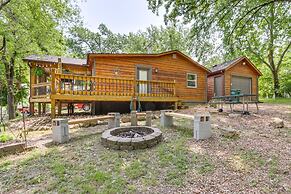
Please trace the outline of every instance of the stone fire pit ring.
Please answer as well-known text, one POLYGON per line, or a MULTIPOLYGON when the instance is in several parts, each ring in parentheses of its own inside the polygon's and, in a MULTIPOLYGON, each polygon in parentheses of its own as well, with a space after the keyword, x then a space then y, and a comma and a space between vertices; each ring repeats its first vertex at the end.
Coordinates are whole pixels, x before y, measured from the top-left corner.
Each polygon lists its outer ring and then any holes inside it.
POLYGON ((101 141, 104 146, 112 149, 121 150, 128 150, 143 149, 152 147, 162 141, 162 133, 160 129, 146 126, 128 126, 124 127, 119 127, 110 129, 103 132, 101 137, 101 141))

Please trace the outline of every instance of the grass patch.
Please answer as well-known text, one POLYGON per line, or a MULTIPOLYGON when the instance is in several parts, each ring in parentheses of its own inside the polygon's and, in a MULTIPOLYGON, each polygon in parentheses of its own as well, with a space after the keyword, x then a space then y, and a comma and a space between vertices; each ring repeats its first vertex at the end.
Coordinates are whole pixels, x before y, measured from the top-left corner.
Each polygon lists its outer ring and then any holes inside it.
POLYGON ((199 156, 194 157, 194 164, 196 164, 196 168, 195 168, 199 174, 206 174, 214 171, 215 170, 215 166, 207 156, 197 155, 199 156))
POLYGON ((167 168, 166 179, 166 181, 172 184, 178 185, 182 185, 184 177, 189 167, 190 161, 191 161, 188 155, 188 152, 185 146, 185 144, 186 139, 182 138, 175 141, 168 143, 163 144, 159 147, 158 152, 159 163, 162 168, 167 168))
POLYGON ((8 168, 10 168, 12 164, 11 161, 6 161, 0 164, 0 173, 2 171, 6 171, 10 169, 8 168))
POLYGON ((265 103, 276 104, 282 104, 291 105, 291 98, 278 98, 272 99, 274 98, 270 98, 266 99, 268 98, 264 98, 259 100, 265 103))
POLYGON ((99 192, 100 193, 125 193, 125 192, 127 189, 127 182, 122 176, 116 175, 114 176, 111 177, 111 178, 104 182, 104 183, 99 192))
POLYGON ((131 163, 125 168, 125 172, 126 176, 132 179, 136 179, 146 174, 146 165, 139 161, 140 160, 136 160, 131 163))
POLYGON ((32 150, 27 157, 20 161, 20 166, 28 166, 34 162, 32 161, 39 159, 41 157, 41 153, 40 151, 35 149, 36 150, 32 150))
POLYGON ((66 167, 64 163, 59 161, 54 161, 51 165, 52 170, 56 176, 57 176, 62 179, 64 179, 64 175, 66 171, 66 167))
POLYGON ((110 174, 107 173, 99 170, 95 170, 97 171, 95 172, 93 178, 94 176, 94 180, 98 183, 103 183, 110 179, 110 174))
POLYGON ((3 132, 0 134, 0 142, 5 143, 5 142, 13 140, 13 136, 7 133, 3 132))
POLYGON ((272 157, 270 161, 268 163, 269 168, 268 173, 269 178, 273 181, 276 181, 276 183, 279 177, 278 174, 278 158, 276 157, 272 157))
POLYGON ((253 150, 247 150, 243 151, 240 155, 243 161, 245 161, 249 166, 254 167, 262 167, 266 162, 262 156, 257 152, 253 150))

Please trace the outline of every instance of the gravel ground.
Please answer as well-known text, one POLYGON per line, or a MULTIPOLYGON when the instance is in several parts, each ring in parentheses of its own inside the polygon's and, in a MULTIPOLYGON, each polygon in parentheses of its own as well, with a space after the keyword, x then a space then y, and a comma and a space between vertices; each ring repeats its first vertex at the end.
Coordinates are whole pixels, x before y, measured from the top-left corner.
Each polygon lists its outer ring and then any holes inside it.
MULTIPOLYGON (((177 112, 194 115, 197 112, 209 111, 211 114, 211 119, 213 135, 210 139, 202 141, 194 141, 191 136, 186 138, 185 145, 188 155, 197 155, 207 156, 212 166, 208 173, 197 173, 196 168, 189 167, 183 179, 183 183, 179 186, 163 181, 167 170, 159 167, 157 158, 160 147, 143 151, 143 155, 148 155, 147 159, 153 163, 154 168, 158 168, 156 178, 160 184, 148 186, 144 185, 139 179, 132 181, 134 185, 137 185, 136 193, 291 193, 291 106, 285 105, 277 105, 261 104, 259 113, 256 113, 254 107, 251 107, 251 115, 242 115, 238 113, 230 113, 228 109, 219 114, 216 109, 203 106, 196 106, 181 110, 177 112), (236 138, 227 138, 222 136, 222 128, 230 128, 236 131, 240 136, 236 138), (281 119, 284 123, 284 128, 278 128, 273 125, 272 121, 275 117, 281 119)), ((40 128, 35 131, 29 133, 29 143, 45 148, 43 145, 51 140, 50 131, 40 128)), ((105 128, 105 125, 79 129, 77 128, 72 129, 72 137, 77 138, 81 135, 90 135, 102 132, 105 128)), ((175 128, 169 130, 163 131, 164 141, 167 144, 179 139, 179 133, 175 132, 175 128)), ((41 127, 50 125, 50 120, 44 117, 28 119, 28 125, 34 126, 38 123, 41 127)), ((138 157, 138 153, 132 153, 128 152, 123 160, 130 162, 131 159, 138 157)), ((98 142, 94 141, 93 145, 99 150, 103 151, 102 145, 98 142)), ((74 152, 75 148, 69 144, 64 146, 74 152)), ((10 156, 6 158, 13 160, 24 156, 10 156)), ((123 115, 124 122, 128 120, 129 115, 123 115)), ((21 123, 14 123, 15 127, 21 123)), ((85 153, 86 159, 90 156, 85 153)), ((159 123, 158 119, 153 123, 159 123)), ((156 118, 159 113, 155 112, 156 118)), ((92 151, 98 156, 99 153, 92 151)))

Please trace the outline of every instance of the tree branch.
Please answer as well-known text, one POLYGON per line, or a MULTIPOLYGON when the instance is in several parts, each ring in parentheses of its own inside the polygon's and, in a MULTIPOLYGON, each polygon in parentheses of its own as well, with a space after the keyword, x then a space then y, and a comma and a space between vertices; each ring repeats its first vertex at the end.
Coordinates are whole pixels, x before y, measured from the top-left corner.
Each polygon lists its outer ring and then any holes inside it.
POLYGON ((280 58, 277 64, 277 69, 278 71, 282 63, 284 57, 287 52, 291 46, 291 42, 289 42, 289 43, 285 49, 280 57, 280 58))
POLYGON ((2 8, 8 4, 11 0, 1 0, 0 5, 0 12, 2 8))
POLYGON ((230 40, 232 35, 237 28, 240 22, 252 12, 254 11, 254 14, 253 12, 252 16, 254 15, 265 6, 270 5, 268 4, 274 3, 274 0, 269 2, 268 2, 257 6, 252 8, 252 9, 249 10, 241 17, 239 19, 235 24, 230 33, 229 36, 228 43, 230 40))
POLYGON ((5 36, 3 36, 3 41, 1 49, 0 47, 0 52, 4 49, 6 40, 5 41, 5 36))
POLYGON ((273 70, 273 68, 268 62, 263 59, 263 57, 261 57, 258 53, 253 50, 249 41, 247 39, 246 42, 247 40, 249 50, 261 61, 265 64, 272 70, 273 70))

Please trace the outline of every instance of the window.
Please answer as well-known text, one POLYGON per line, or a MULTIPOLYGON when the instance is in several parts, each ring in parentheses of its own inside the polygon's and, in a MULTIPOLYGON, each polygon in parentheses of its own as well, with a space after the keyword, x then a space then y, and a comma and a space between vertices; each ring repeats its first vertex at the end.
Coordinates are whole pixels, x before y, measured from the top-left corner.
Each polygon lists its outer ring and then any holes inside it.
POLYGON ((187 73, 187 87, 192 88, 197 88, 197 74, 189 73, 187 73))

